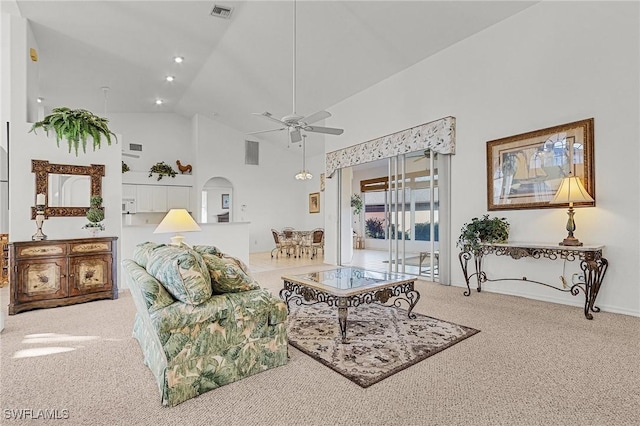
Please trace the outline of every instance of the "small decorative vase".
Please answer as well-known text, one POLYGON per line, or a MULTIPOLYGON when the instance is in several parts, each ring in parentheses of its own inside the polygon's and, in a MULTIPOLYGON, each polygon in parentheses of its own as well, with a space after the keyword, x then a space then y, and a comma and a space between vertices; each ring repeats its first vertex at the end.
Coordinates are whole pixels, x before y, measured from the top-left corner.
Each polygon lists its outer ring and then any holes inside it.
POLYGON ((90 237, 98 237, 99 233, 100 233, 100 229, 96 227, 90 227, 88 228, 87 228, 89 232, 90 237))

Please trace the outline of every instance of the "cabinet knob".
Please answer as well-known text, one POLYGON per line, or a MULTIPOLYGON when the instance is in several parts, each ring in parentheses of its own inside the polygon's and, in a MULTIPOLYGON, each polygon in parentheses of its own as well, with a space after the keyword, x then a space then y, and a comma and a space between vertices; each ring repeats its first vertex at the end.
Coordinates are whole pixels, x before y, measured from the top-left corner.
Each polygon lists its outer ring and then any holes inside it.
POLYGON ((65 278, 67 276, 63 274, 60 275, 61 278, 65 278))

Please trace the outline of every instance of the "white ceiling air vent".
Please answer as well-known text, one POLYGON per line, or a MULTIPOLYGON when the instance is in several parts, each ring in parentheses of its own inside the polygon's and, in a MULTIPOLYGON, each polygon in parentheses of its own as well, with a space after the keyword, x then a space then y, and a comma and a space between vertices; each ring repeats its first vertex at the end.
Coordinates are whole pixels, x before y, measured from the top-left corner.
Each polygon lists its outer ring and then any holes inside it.
POLYGON ((233 10, 233 8, 227 6, 217 5, 214 4, 214 6, 210 15, 226 19, 229 19, 233 10))
POLYGON ((140 155, 135 152, 139 152, 138 153, 142 152, 142 144, 130 143, 129 146, 129 151, 125 151, 123 148, 122 154, 123 156, 135 158, 140 158, 140 155))

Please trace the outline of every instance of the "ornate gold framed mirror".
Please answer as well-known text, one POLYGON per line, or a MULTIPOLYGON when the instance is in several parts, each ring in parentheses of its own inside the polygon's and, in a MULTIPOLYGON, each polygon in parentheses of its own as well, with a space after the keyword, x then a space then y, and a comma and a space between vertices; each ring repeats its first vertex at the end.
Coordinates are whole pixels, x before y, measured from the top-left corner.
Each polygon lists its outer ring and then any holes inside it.
MULTIPOLYGON (((32 160, 32 172, 35 173, 36 185, 35 197, 39 194, 45 194, 45 217, 65 217, 84 216, 89 208, 89 202, 92 195, 102 196, 102 178, 104 174, 105 166, 93 164, 89 166, 58 164, 53 164, 43 160, 32 160)), ((35 207, 31 207, 31 218, 35 220, 36 212, 35 207)))

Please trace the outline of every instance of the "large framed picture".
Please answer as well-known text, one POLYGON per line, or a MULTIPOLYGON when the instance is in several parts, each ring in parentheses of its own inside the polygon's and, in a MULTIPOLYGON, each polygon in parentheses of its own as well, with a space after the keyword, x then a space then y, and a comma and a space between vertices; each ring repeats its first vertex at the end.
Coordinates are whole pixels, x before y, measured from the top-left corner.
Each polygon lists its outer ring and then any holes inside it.
POLYGON ((569 204, 549 204, 556 192, 563 178, 571 174, 580 178, 585 188, 594 200, 593 202, 575 204, 582 206, 595 206, 594 143, 594 118, 579 121, 490 141, 486 143, 487 179, 487 192, 488 210, 532 209, 565 207, 569 204))
POLYGON ((320 195, 319 191, 314 193, 310 193, 309 196, 309 213, 319 213, 320 211, 320 195))

